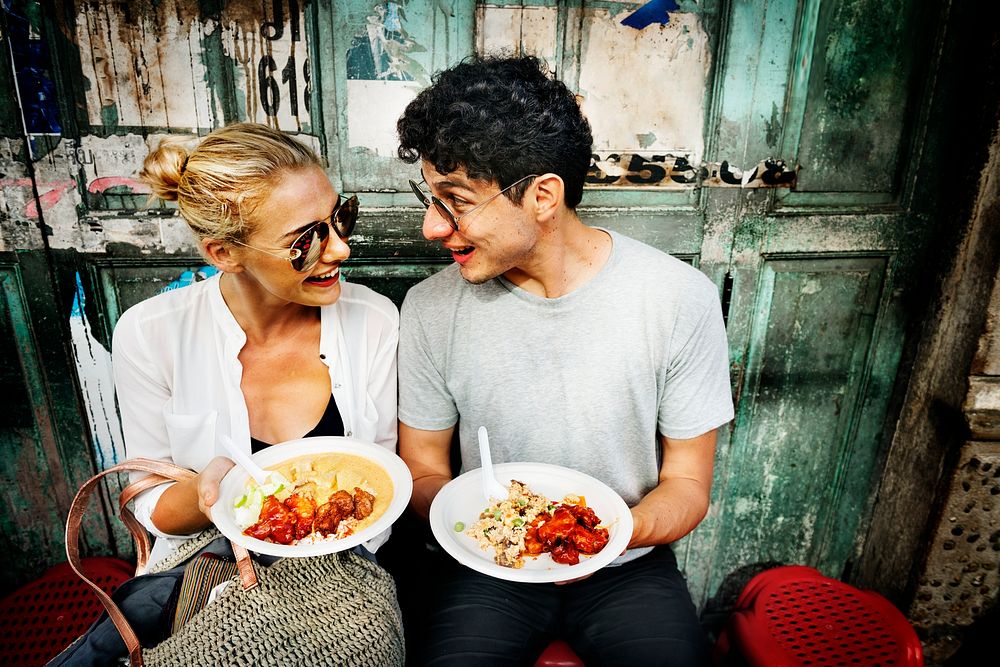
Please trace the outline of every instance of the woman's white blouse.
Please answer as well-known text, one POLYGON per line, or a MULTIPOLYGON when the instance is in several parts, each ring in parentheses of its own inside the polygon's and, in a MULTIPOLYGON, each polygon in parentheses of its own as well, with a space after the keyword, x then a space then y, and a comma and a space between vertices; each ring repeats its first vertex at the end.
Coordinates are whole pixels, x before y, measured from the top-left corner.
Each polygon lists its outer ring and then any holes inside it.
MULTIPOLYGON (((249 454, 250 437, 247 407, 240 386, 243 371, 238 356, 247 338, 222 298, 218 274, 210 279, 149 298, 127 310, 116 325, 113 338, 113 369, 127 456, 169 461, 197 472, 203 469, 214 456, 227 455, 219 440, 226 435, 249 454)), ((332 305, 321 308, 321 338, 318 353, 329 369, 332 392, 344 422, 345 435, 376 443, 395 452, 397 439, 397 374, 398 310, 389 299, 361 285, 343 282, 340 299, 332 305)), ((142 493, 133 501, 136 518, 157 538, 148 563, 154 564, 190 536, 169 535, 157 529, 150 517, 168 483, 142 493)), ((388 538, 388 531, 365 544, 372 552, 388 538)), ((145 473, 134 473, 133 480, 143 477, 145 473)))

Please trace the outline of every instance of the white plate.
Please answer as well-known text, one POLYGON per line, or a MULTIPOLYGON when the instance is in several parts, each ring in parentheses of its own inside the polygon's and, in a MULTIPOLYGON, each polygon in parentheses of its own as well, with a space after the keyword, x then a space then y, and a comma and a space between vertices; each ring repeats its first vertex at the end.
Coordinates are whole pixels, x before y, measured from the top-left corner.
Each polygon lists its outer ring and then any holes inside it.
POLYGON ((525 557, 523 567, 516 569, 495 564, 493 548, 482 550, 477 541, 464 533, 478 520, 479 515, 489 504, 482 493, 481 468, 466 472, 443 487, 432 503, 429 516, 433 534, 441 546, 460 563, 484 574, 506 580, 535 583, 563 581, 588 575, 607 565, 621 554, 627 546, 632 534, 633 524, 629 508, 617 493, 599 480, 580 472, 560 466, 538 463, 506 463, 493 466, 496 477, 506 487, 512 478, 525 483, 532 492, 541 494, 554 502, 560 502, 566 494, 582 495, 609 531, 609 542, 600 552, 592 556, 581 555, 579 564, 573 565, 555 563, 547 552, 536 558, 525 557), (462 532, 454 531, 457 522, 465 524, 462 532))
POLYGON ((377 445, 350 438, 329 436, 298 439, 271 446, 253 455, 254 461, 263 468, 268 469, 297 456, 340 453, 362 456, 385 468, 391 479, 394 487, 390 505, 376 521, 364 529, 340 539, 309 544, 285 545, 268 542, 245 535, 235 521, 233 507, 235 500, 245 493, 249 474, 238 465, 230 470, 220 484, 220 496, 212 511, 213 521, 222 533, 233 542, 255 552, 282 557, 302 557, 322 555, 352 548, 382 533, 401 515, 409 502, 412 490, 412 479, 406 464, 395 454, 377 445))

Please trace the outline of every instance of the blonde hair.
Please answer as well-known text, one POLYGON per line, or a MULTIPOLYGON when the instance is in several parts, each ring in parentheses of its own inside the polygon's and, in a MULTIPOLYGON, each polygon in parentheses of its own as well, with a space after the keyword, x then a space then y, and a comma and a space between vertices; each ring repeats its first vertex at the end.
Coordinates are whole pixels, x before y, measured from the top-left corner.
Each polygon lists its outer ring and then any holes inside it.
POLYGON ((189 138, 165 138, 145 159, 139 178, 150 186, 154 196, 170 201, 177 201, 182 216, 199 240, 209 238, 227 241, 241 241, 251 236, 254 225, 252 215, 257 206, 265 200, 271 187, 287 172, 322 164, 311 149, 278 130, 257 123, 237 123, 212 131, 191 150, 187 146, 189 138))

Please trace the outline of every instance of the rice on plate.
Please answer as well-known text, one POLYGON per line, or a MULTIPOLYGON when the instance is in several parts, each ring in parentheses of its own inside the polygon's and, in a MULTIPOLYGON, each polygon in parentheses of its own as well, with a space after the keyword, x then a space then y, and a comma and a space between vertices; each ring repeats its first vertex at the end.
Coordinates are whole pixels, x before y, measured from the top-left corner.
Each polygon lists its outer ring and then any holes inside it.
POLYGON ((479 519, 465 534, 475 539, 483 551, 493 548, 497 565, 509 568, 521 568, 524 564, 524 556, 537 557, 549 553, 553 562, 565 565, 578 565, 581 556, 591 556, 601 551, 609 542, 609 532, 582 496, 567 493, 561 503, 553 502, 544 496, 531 492, 523 482, 512 479, 507 499, 495 502, 480 514, 479 519))
POLYGON ((492 504, 480 514, 479 520, 465 533, 477 541, 482 549, 495 548, 495 562, 501 566, 519 568, 524 564, 521 556, 525 549, 525 539, 528 528, 539 513, 551 511, 555 505, 543 496, 530 492, 525 484, 516 480, 511 480, 508 498, 492 504))

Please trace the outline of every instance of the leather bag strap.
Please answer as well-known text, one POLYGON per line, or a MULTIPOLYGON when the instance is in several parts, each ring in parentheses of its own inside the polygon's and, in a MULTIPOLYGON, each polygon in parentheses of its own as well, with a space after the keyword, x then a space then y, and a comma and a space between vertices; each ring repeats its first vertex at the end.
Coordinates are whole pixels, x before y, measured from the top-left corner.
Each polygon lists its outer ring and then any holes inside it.
MULTIPOLYGON (((82 580, 93 589, 122 637, 128 651, 131 667, 142 667, 141 647, 137 636, 124 615, 108 594, 83 573, 80 558, 79 535, 82 518, 91 497, 102 479, 109 474, 124 472, 146 472, 150 474, 125 488, 119 496, 120 515, 136 543, 137 557, 137 573, 145 568, 150 552, 149 534, 125 505, 137 495, 152 487, 171 481, 183 481, 195 477, 195 472, 170 463, 148 459, 131 459, 115 465, 97 474, 82 485, 72 502, 66 524, 65 540, 67 557, 71 567, 82 580)), ((232 544, 243 588, 249 590, 257 585, 257 578, 248 551, 240 545, 232 544)))

